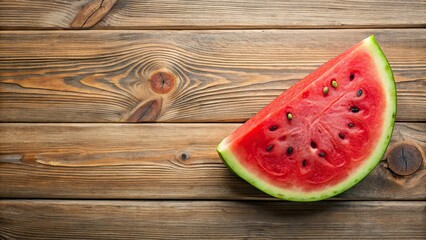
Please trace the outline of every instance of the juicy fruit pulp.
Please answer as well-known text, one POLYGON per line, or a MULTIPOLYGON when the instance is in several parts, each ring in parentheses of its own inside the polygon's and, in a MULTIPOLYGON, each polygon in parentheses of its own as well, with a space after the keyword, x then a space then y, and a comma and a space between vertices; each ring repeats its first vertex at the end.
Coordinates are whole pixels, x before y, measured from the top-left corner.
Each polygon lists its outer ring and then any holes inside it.
POLYGON ((368 174, 380 160, 385 151, 392 133, 396 109, 396 94, 395 85, 390 67, 384 55, 373 36, 371 36, 325 64, 283 93, 219 144, 217 150, 224 162, 239 176, 266 193, 279 198, 296 201, 312 201, 324 199, 340 193, 353 186, 368 174))

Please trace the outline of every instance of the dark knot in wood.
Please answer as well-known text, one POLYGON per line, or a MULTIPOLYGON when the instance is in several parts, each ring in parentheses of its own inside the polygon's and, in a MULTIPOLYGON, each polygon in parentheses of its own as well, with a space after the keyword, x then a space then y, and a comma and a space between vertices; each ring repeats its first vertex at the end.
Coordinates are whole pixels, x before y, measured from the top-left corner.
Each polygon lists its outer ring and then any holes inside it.
POLYGON ((174 88, 176 80, 176 78, 172 73, 165 71, 158 71, 151 75, 149 79, 150 86, 152 90, 156 93, 161 94, 165 94, 169 92, 174 88))
POLYGON ((162 105, 162 99, 160 98, 161 99, 156 99, 148 101, 139 106, 132 112, 130 116, 127 120, 127 122, 151 122, 156 120, 160 114, 162 105))
POLYGON ((190 155, 189 152, 185 151, 180 151, 176 154, 176 158, 180 161, 186 161, 190 159, 190 155))
POLYGON ((421 166, 423 161, 421 152, 414 146, 406 143, 401 143, 391 149, 388 155, 387 159, 388 165, 391 171, 398 175, 405 176, 410 175, 416 172, 421 166))
POLYGON ((110 11, 115 4, 119 0, 93 0, 85 6, 79 11, 74 19, 71 24, 71 28, 79 28, 84 29, 92 27, 102 20, 110 11))

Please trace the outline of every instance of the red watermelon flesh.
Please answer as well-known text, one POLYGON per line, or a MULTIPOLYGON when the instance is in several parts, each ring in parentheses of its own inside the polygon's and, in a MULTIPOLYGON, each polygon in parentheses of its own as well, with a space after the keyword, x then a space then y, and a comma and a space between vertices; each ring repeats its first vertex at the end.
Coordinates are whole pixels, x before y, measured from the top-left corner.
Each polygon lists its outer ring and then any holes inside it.
POLYGON ((219 144, 217 151, 225 163, 239 176, 266 193, 279 198, 296 201, 312 201, 324 199, 340 193, 353 186, 368 174, 380 160, 386 149, 393 131, 396 109, 396 95, 395 84, 390 66, 374 37, 371 36, 325 64, 283 93, 219 144))

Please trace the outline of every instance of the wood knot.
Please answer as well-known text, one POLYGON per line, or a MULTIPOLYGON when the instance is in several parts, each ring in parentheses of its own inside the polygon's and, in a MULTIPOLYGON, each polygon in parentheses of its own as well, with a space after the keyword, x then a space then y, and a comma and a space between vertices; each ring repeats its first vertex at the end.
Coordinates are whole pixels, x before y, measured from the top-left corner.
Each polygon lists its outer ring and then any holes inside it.
POLYGON ((170 72, 162 70, 155 72, 149 77, 150 88, 151 86, 152 91, 158 94, 165 94, 170 92, 174 88, 176 80, 176 77, 170 72))
POLYGON ((389 152, 387 159, 388 165, 391 171, 398 175, 405 176, 410 175, 414 173, 421 167, 423 160, 422 155, 418 148, 412 145, 404 143, 401 143, 392 148, 389 152))
POLYGON ((189 152, 185 151, 179 151, 178 153, 177 151, 176 158, 180 161, 186 161, 190 159, 190 155, 189 152))
POLYGON ((162 98, 158 99, 150 100, 136 107, 131 113, 127 120, 127 122, 149 122, 154 121, 157 119, 161 112, 162 104, 162 98))
POLYGON ((74 19, 71 24, 70 23, 71 28, 80 28, 84 29, 92 27, 102 20, 109 12, 118 0, 93 0, 85 6, 79 11, 74 19))

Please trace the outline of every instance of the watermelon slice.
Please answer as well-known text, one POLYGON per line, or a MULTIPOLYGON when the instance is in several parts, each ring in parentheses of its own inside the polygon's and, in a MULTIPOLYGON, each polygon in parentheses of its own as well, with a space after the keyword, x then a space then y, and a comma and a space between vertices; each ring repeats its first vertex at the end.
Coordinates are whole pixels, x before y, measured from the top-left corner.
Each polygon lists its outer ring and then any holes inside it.
POLYGON ((386 150, 392 134, 396 111, 396 88, 391 69, 386 58, 374 37, 370 36, 340 55, 329 61, 283 93, 219 144, 217 150, 224 163, 239 176, 262 191, 274 197, 292 201, 316 201, 334 196, 352 187, 367 175, 378 163, 386 150))

